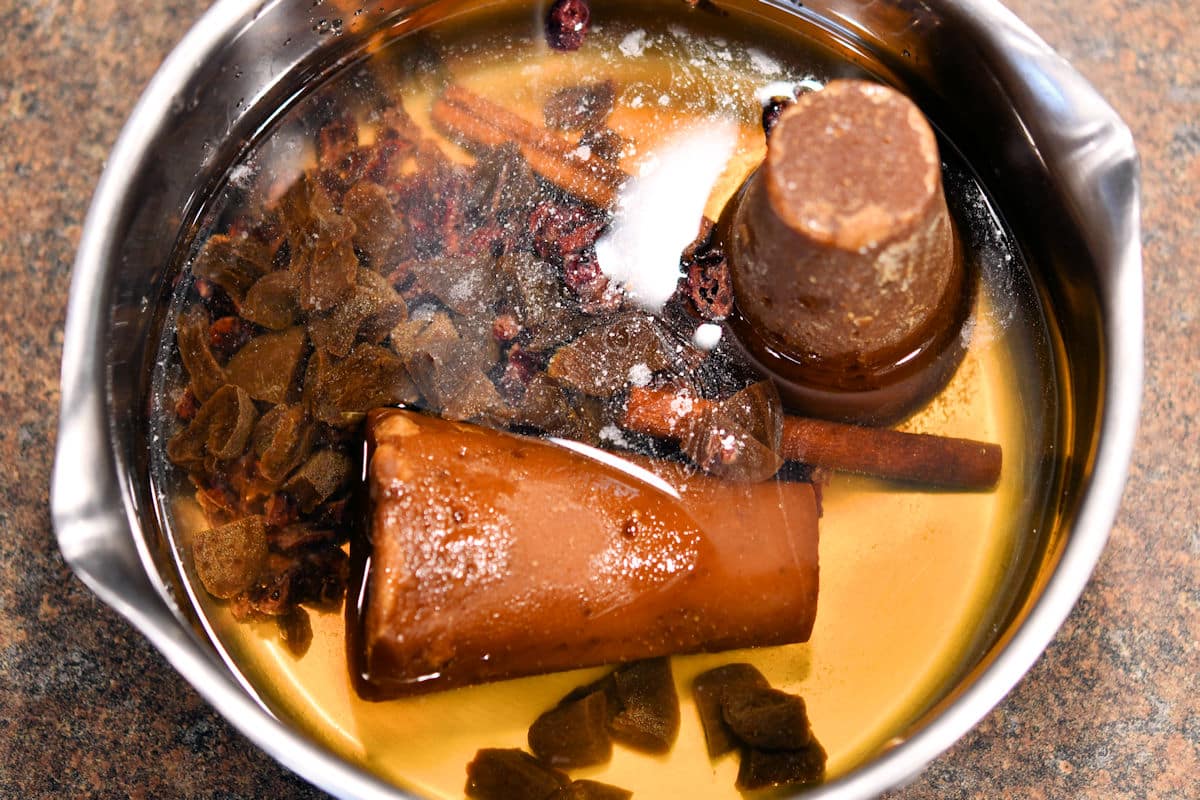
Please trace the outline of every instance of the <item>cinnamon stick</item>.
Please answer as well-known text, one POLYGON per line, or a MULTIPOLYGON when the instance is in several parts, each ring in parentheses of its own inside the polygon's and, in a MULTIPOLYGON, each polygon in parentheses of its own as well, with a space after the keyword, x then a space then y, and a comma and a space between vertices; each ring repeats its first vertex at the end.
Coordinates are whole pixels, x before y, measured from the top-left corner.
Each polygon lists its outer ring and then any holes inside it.
POLYGON ((613 202, 618 188, 628 176, 623 172, 593 155, 583 157, 577 154, 578 147, 565 139, 554 135, 514 113, 461 87, 452 87, 433 105, 431 116, 433 123, 446 134, 466 144, 481 147, 496 147, 509 142, 515 143, 534 171, 563 190, 601 207, 609 207, 613 202))
MULTIPOLYGON (((885 479, 927 484, 949 489, 984 490, 994 487, 1000 476, 1003 452, 999 445, 964 439, 851 425, 788 415, 783 420, 780 454, 784 459, 885 479)), ((635 387, 631 390, 622 424, 628 430, 666 438, 680 438, 687 433, 687 424, 712 411, 716 404, 712 401, 662 390, 635 387)))

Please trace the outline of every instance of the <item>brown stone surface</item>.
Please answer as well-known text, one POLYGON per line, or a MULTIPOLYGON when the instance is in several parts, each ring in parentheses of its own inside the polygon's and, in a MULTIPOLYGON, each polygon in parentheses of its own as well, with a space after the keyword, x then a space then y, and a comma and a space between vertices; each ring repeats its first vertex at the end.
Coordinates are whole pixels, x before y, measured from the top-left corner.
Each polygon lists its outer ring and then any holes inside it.
MULTIPOLYGON (((0 351, 6 360, 0 381, 0 614, 0 797, 321 797, 275 764, 214 714, 137 634, 74 579, 58 555, 49 522, 47 495, 58 398, 58 363, 69 269, 90 195, 119 127, 157 64, 202 9, 198 0, 164 0, 154 4, 0 1, 0 194, 0 351)), ((907 789, 887 795, 892 800, 936 798, 1196 798, 1200 759, 1200 536, 1195 479, 1200 469, 1200 276, 1195 265, 1200 236, 1196 189, 1200 184, 1200 42, 1192 0, 1009 0, 1016 11, 1099 86, 1132 125, 1143 158, 1147 315, 1147 378, 1142 428, 1122 512, 1097 572, 1056 642, 1005 702, 907 789)))

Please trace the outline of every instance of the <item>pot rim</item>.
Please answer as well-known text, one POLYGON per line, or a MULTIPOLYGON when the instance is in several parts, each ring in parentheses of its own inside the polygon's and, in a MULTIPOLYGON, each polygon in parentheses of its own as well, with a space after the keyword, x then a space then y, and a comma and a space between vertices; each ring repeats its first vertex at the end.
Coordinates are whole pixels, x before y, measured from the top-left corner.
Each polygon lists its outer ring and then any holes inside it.
MULTIPOLYGON (((1138 160, 1130 131, 1087 81, 997 0, 957 0, 955 13, 967 20, 980 45, 992 48, 1023 105, 1033 147, 1077 167, 1063 182, 1079 216, 1093 221, 1084 233, 1097 261, 1104 344, 1103 405, 1093 466, 1061 557, 1038 598, 999 652, 938 714, 903 741, 847 775, 805 795, 814 798, 866 798, 906 783, 960 738, 1004 698, 1048 646, 1078 600, 1102 552, 1116 516, 1133 449, 1142 392, 1143 368, 1142 267, 1139 228, 1138 160)), ((111 276, 119 267, 118 222, 150 145, 164 129, 179 88, 263 9, 262 0, 218 0, 195 24, 165 60, 134 108, 114 147, 89 209, 73 270, 64 338, 61 411, 51 490, 51 510, 60 548, 71 569, 106 603, 128 619, 228 721, 281 764, 327 792, 344 798, 390 798, 415 797, 338 757, 269 713, 175 615, 174 601, 164 587, 149 578, 134 496, 121 477, 111 443, 104 348, 111 276)))

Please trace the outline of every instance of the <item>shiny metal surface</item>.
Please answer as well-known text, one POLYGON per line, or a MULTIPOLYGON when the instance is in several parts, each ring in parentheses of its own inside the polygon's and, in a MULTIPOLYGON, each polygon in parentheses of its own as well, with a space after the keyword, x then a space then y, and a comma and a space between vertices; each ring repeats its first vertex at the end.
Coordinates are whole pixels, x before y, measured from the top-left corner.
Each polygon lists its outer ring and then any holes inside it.
MULTIPOLYGON (((371 33, 386 25, 399 30, 420 26, 425 15, 462 5, 446 0, 377 3, 340 26, 309 2, 219 0, 176 48, 148 87, 115 146, 89 212, 73 275, 63 358, 61 417, 52 488, 52 513, 62 552, 75 571, 103 600, 129 619, 224 716, 280 762, 336 796, 400 798, 405 794, 331 755, 270 715, 245 691, 197 629, 167 557, 150 493, 146 407, 151 362, 169 286, 170 255, 200 197, 300 84, 337 67, 371 33)), ((771 0, 768 12, 805 18, 882 62, 976 167, 1023 243, 1060 324, 1074 421, 1066 443, 1061 528, 1051 540, 1050 570, 1033 584, 1036 591, 979 666, 899 744, 859 770, 805 797, 867 798, 912 777, 999 702, 1047 646, 1080 594, 1104 546, 1120 499, 1137 423, 1142 371, 1142 285, 1137 158, 1128 129, 1090 85, 1003 7, 992 0, 812 0, 801 4, 771 0)))

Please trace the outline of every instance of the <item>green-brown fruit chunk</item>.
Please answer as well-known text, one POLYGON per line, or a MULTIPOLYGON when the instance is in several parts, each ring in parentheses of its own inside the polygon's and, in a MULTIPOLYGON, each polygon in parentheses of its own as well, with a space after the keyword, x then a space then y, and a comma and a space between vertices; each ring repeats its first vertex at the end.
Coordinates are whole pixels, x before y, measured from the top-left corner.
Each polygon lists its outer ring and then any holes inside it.
POLYGON ((285 402, 294 383, 304 354, 305 344, 305 333, 303 328, 297 326, 283 331, 263 334, 252 339, 231 358, 226 367, 229 382, 242 388, 254 399, 274 404, 285 402))
POLYGON ((538 717, 529 730, 528 739, 530 748, 537 757, 551 766, 566 769, 602 764, 611 758, 612 744, 607 728, 608 716, 608 701, 603 691, 596 691, 580 699, 563 702, 538 717))
POLYGON ((557 790, 568 785, 570 781, 564 773, 546 766, 530 755, 518 749, 505 749, 490 748, 478 750, 474 759, 467 765, 466 795, 477 800, 544 800, 557 790))
POLYGON ((747 688, 726 692, 723 707, 723 718, 735 737, 743 743, 756 749, 777 750, 797 750, 807 746, 813 739, 804 701, 801 697, 771 688, 747 688))
POLYGON ((261 516, 250 516, 226 525, 197 532, 193 538, 192 557, 197 576, 209 594, 222 599, 230 599, 251 586, 258 577, 267 561, 268 551, 265 523, 261 516))
POLYGON ((796 750, 771 751, 748 748, 743 749, 736 784, 737 789, 744 791, 784 786, 808 786, 822 783, 825 773, 826 752, 814 738, 807 747, 796 750))
POLYGON ((743 663, 732 663, 706 671, 693 680, 693 695, 705 736, 709 758, 716 758, 735 749, 738 744, 724 719, 723 708, 727 692, 735 692, 758 688, 769 688, 769 683, 754 665, 743 663))
POLYGON ((374 408, 414 402, 419 396, 400 358, 385 347, 363 343, 356 346, 346 359, 336 359, 320 351, 316 352, 310 360, 305 389, 305 396, 312 414, 317 420, 337 426, 353 425, 361 420, 366 412, 374 408))
POLYGON ((678 734, 680 719, 679 702, 668 658, 658 658, 633 663, 617 670, 613 675, 616 697, 621 707, 610 723, 610 732, 615 740, 631 748, 651 753, 666 753, 670 748, 678 734))
POLYGON ((610 784, 589 780, 575 780, 569 785, 556 790, 547 800, 629 800, 634 794, 630 791, 610 784))
POLYGON ((233 237, 222 234, 215 234, 206 241, 197 257, 193 267, 193 273, 220 286, 231 298, 240 303, 251 286, 269 270, 271 259, 263 244, 247 236, 233 237))

